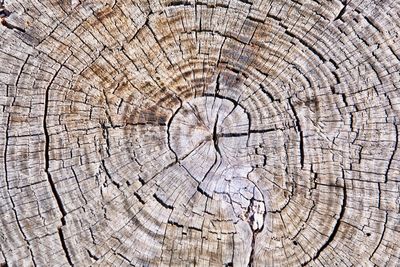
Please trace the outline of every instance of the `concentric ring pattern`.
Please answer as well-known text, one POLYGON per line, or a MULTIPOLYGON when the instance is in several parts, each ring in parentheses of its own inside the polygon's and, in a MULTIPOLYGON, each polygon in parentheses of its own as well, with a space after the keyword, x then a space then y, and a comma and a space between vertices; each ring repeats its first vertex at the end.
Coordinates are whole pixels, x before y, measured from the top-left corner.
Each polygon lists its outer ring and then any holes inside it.
POLYGON ((400 7, 398 1, 322 1, 238 0, 180 1, 126 0, 104 1, 43 1, 9 0, 4 7, 15 13, 7 19, 25 28, 25 32, 1 26, 0 63, 2 119, 1 127, 0 232, 0 266, 377 266, 398 266, 400 262, 400 178, 399 130, 400 74, 399 21, 400 7))

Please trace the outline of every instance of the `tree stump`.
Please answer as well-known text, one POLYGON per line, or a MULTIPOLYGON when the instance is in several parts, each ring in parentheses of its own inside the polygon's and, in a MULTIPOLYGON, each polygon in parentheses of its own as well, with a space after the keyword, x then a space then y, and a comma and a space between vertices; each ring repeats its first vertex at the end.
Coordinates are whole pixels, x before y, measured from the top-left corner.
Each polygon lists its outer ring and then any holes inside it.
POLYGON ((342 0, 321 1, 313 0, 212 0, 204 1, 182 0, 43 0, 39 1, 7 0, 0 5, 0 92, 1 96, 0 159, 0 266, 400 266, 400 153, 399 149, 400 95, 400 1, 342 0))

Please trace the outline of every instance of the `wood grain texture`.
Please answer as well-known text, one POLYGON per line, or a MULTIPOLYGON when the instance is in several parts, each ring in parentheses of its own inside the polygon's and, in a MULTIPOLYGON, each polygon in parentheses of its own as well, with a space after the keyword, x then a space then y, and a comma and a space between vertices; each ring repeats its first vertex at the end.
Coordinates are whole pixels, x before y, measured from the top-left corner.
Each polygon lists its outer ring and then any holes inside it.
POLYGON ((400 99, 400 1, 344 0, 228 0, 4 0, 0 9, 0 266, 400 266, 400 153, 399 149, 400 99))

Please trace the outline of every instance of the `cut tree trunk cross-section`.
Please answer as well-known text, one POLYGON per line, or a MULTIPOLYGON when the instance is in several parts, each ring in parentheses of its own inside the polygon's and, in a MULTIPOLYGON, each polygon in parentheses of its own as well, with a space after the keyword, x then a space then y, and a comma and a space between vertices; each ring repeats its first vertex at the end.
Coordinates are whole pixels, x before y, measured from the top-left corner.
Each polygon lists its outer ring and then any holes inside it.
POLYGON ((400 1, 338 0, 204 0, 68 0, 56 1, 0 0, 0 266, 275 266, 400 266, 400 152, 399 148, 400 96, 400 1))

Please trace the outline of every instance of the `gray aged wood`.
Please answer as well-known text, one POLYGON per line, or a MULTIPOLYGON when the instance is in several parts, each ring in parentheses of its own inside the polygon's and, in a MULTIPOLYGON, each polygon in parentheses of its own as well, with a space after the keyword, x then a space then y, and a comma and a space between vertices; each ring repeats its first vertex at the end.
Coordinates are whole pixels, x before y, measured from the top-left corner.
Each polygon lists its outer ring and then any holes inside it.
POLYGON ((398 141, 400 116, 400 1, 339 0, 197 0, 39 0, 6 0, 0 7, 0 221, 0 266, 400 266, 400 154, 398 141))

